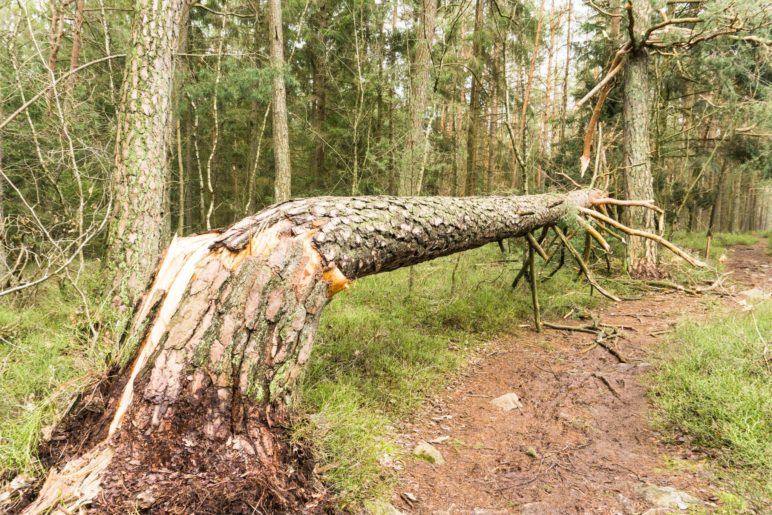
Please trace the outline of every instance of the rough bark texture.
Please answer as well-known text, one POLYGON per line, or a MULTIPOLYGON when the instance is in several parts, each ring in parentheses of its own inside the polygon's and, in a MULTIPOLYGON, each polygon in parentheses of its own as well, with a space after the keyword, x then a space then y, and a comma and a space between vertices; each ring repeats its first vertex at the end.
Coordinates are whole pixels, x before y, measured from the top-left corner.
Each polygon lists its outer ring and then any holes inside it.
MULTIPOLYGON (((480 78, 479 73, 471 73, 471 88, 469 106, 469 121, 467 129, 467 156, 465 190, 466 195, 473 195, 479 193, 479 179, 477 158, 477 141, 479 129, 481 104, 480 99, 480 78)), ((471 68, 478 72, 481 68, 480 62, 482 58, 482 47, 481 43, 484 8, 484 0, 476 0, 475 17, 473 37, 472 64, 471 68)))
POLYGON ((295 394, 296 382, 309 358, 323 306, 352 279, 425 261, 554 224, 594 198, 594 192, 583 191, 565 195, 543 195, 527 197, 382 197, 318 198, 285 202, 239 222, 222 233, 210 233, 175 240, 165 254, 131 328, 137 349, 133 363, 117 376, 100 418, 83 423, 67 439, 78 448, 53 450, 53 468, 37 499, 25 512, 87 508, 99 513, 125 512, 136 508, 176 513, 191 512, 313 511, 322 507, 320 488, 296 451, 288 447, 283 432, 295 394))
MULTIPOLYGON (((527 146, 527 118, 530 95, 532 90, 536 64, 540 50, 540 39, 543 22, 544 12, 544 0, 541 0, 540 4, 536 30, 534 41, 534 47, 528 73, 525 91, 522 101, 521 117, 519 128, 519 135, 521 147, 520 153, 523 158, 524 164, 527 160, 528 151, 527 146)), ((524 165, 521 169, 523 192, 529 194, 529 179, 527 169, 524 165)))
POLYGON ((113 209, 107 258, 113 276, 114 305, 124 313, 134 305, 144 290, 158 257, 163 218, 164 191, 170 133, 168 129, 171 110, 173 70, 180 20, 187 0, 173 0, 162 2, 147 0, 135 0, 134 21, 119 109, 118 132, 116 144, 116 162, 113 177, 113 209))
MULTIPOLYGON (((651 113, 651 90, 648 66, 649 62, 646 48, 635 48, 625 64, 624 75, 624 100, 623 105, 624 127, 623 149, 624 153, 624 171, 623 175, 626 197, 630 199, 654 199, 649 128, 651 113)), ((657 247, 654 241, 632 236, 628 240, 627 252, 628 262, 632 274, 639 276, 657 276, 657 247)), ((651 210, 633 206, 625 211, 625 223, 630 227, 656 233, 655 222, 655 215, 651 210)), ((639 41, 648 26, 650 8, 648 0, 632 3, 635 37, 639 41)))
MULTIPOLYGON (((72 33, 72 42, 69 71, 72 73, 78 66, 80 56, 82 36, 82 30, 85 6, 85 0, 76 0, 75 5, 75 12, 72 33)), ((70 99, 74 88, 75 80, 75 76, 73 73, 67 80, 65 84, 65 98, 70 99)))
POLYGON ((272 129, 273 133, 275 172, 275 201, 280 202, 288 200, 291 195, 291 170, 289 150, 286 98, 286 91, 284 77, 284 59, 281 5, 280 0, 268 0, 268 19, 270 63, 273 69, 272 129))
POLYGON ((424 124, 430 86, 431 53, 434 37, 434 29, 437 5, 435 0, 423 0, 419 25, 417 31, 414 56, 411 68, 410 109, 410 129, 407 152, 405 157, 400 176, 398 194, 404 196, 421 194, 423 178, 423 163, 428 144, 424 124))

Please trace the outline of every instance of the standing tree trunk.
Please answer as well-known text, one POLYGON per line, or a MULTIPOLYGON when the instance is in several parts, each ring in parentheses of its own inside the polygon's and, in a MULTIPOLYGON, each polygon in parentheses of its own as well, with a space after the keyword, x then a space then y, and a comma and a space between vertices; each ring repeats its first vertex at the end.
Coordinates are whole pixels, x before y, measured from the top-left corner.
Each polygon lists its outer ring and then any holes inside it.
POLYGON ((181 18, 187 0, 173 0, 162 2, 147 0, 135 0, 134 20, 119 108, 116 144, 116 162, 112 180, 114 205, 108 239, 107 262, 112 275, 113 302, 119 313, 115 336, 120 337, 128 313, 144 290, 158 257, 163 221, 164 192, 167 175, 167 154, 170 143, 169 118, 170 120, 174 60, 181 18))
POLYGON ((426 131, 424 124, 430 86, 431 51, 434 38, 434 27, 437 5, 436 0, 422 0, 422 6, 410 76, 411 81, 409 114, 410 120, 410 128, 407 151, 401 169, 398 192, 399 195, 418 195, 421 191, 423 179, 423 168, 424 156, 427 151, 428 144, 426 131))
MULTIPOLYGON (((50 80, 53 81, 56 75, 58 56, 63 37, 64 29, 65 11, 67 7, 72 0, 50 0, 51 14, 49 41, 48 71, 50 80)), ((50 102, 53 91, 52 87, 46 94, 47 101, 50 102)))
MULTIPOLYGON (((257 194, 255 185, 259 168, 259 160, 262 148, 262 142, 270 110, 270 102, 265 106, 264 111, 260 115, 260 103, 256 100, 252 105, 252 112, 250 118, 250 123, 252 127, 250 139, 250 147, 246 197, 242 214, 247 215, 253 211, 253 207, 257 205, 257 194)), ((260 2, 256 2, 254 6, 255 10, 254 29, 254 48, 256 55, 254 59, 254 67, 259 68, 264 65, 262 57, 260 58, 264 34, 262 30, 260 7, 260 2)))
MULTIPOLYGON (((78 66, 80 56, 82 37, 82 29, 85 6, 85 0, 76 0, 74 24, 72 34, 72 43, 69 70, 71 74, 78 66)), ((65 85, 65 98, 69 101, 73 91, 75 82, 75 76, 74 74, 67 78, 65 85)))
POLYGON ((481 104, 480 99, 480 75, 482 56, 482 30, 484 6, 483 0, 476 0, 475 19, 473 32, 472 69, 474 71, 471 75, 471 89, 469 105, 469 123, 467 129, 467 158, 465 188, 466 195, 473 195, 479 192, 479 175, 477 167, 477 137, 479 129, 481 104))
POLYGON ((284 57, 281 4, 280 0, 268 0, 269 59, 273 74, 272 126, 274 149, 275 175, 274 193, 276 203, 288 200, 291 196, 291 167, 289 149, 286 97, 286 91, 284 77, 284 57))
POLYGON ((560 134, 559 141, 562 146, 565 139, 565 131, 567 111, 568 93, 570 74, 571 44, 572 16, 572 0, 569 0, 567 8, 567 24, 566 47, 566 54, 564 72, 562 87, 562 95, 561 100, 562 102, 560 114, 560 134))
MULTIPOLYGON (((544 106, 543 119, 541 133, 541 147, 543 155, 547 159, 551 158, 552 143, 552 119, 551 115, 553 87, 553 81, 556 82, 556 78, 553 74, 553 62, 555 39, 556 15, 554 5, 554 0, 550 0, 550 6, 549 29, 549 40, 547 70, 547 75, 545 85, 544 106)), ((537 191, 541 191, 542 187, 542 169, 540 164, 537 171, 536 184, 537 191)))
MULTIPOLYGON (((396 119, 395 115, 397 106, 398 98, 397 92, 398 86, 397 47, 392 38, 389 51, 390 80, 389 89, 389 129, 388 133, 389 143, 389 152, 387 182, 387 192, 392 195, 396 194, 398 186, 398 178, 396 150, 396 133, 395 129, 396 119)), ((394 0, 392 4, 391 21, 391 31, 393 35, 398 31, 398 6, 399 0, 394 0)))
POLYGON ((138 346, 133 362, 116 376, 101 414, 70 426, 66 440, 52 439, 64 447, 51 450, 50 456, 60 456, 35 500, 24 513, 89 509, 102 513, 123 513, 138 509, 169 513, 206 512, 230 513, 275 512, 307 512, 313 510, 319 488, 309 482, 309 467, 299 466, 289 448, 284 430, 295 395, 297 381, 309 359, 321 312, 332 296, 356 278, 404 267, 552 225, 579 208, 592 206, 597 192, 579 191, 562 195, 551 194, 522 197, 323 197, 280 203, 221 232, 176 239, 163 255, 153 282, 137 310, 130 338, 138 346))
MULTIPOLYGON (((651 115, 651 87, 648 67, 649 61, 647 50, 638 44, 648 26, 650 8, 648 0, 632 3, 633 34, 636 40, 633 44, 633 49, 624 67, 623 138, 624 167, 623 176, 626 196, 630 199, 654 199, 654 192, 651 159, 649 127, 651 115)), ((632 236, 628 239, 627 254, 629 269, 634 276, 658 276, 657 261, 657 247, 654 241, 632 236)), ((632 207, 625 210, 625 223, 634 228, 654 232, 655 226, 655 215, 653 211, 638 207, 632 207)))
POLYGON ((523 192, 528 195, 529 190, 528 177, 526 165, 527 161, 527 115, 537 60, 539 55, 541 31, 543 23, 545 0, 541 0, 540 4, 536 30, 534 41, 533 55, 530 63, 524 95, 522 101, 522 106, 519 130, 519 134, 521 149, 520 153, 523 159, 522 170, 521 168, 523 192))
POLYGON ((314 38, 315 48, 313 59, 313 124, 316 142, 314 148, 312 158, 313 176, 316 181, 322 181, 325 174, 325 153, 324 126, 326 116, 327 82, 328 66, 325 30, 327 26, 329 10, 326 0, 319 1, 317 16, 314 21, 315 34, 314 38))
MULTIPOLYGON (((180 236, 184 235, 185 223, 186 197, 186 173, 190 173, 190 148, 187 149, 188 153, 183 154, 182 133, 182 125, 178 115, 173 110, 170 119, 170 126, 174 133, 176 149, 178 194, 176 232, 180 236)), ((191 24, 190 11, 192 6, 188 2, 183 12, 180 24, 180 32, 178 38, 177 52, 182 55, 188 51, 188 38, 191 24)), ((180 56, 174 59, 180 76, 185 80, 184 74, 190 69, 185 58, 180 56)), ((182 103, 181 89, 178 79, 177 84, 173 84, 173 105, 178 106, 182 103)), ((172 183, 172 175, 170 166, 168 182, 172 183)), ((191 118, 188 113, 187 119, 191 118)), ((171 217, 171 212, 167 215, 171 217)))

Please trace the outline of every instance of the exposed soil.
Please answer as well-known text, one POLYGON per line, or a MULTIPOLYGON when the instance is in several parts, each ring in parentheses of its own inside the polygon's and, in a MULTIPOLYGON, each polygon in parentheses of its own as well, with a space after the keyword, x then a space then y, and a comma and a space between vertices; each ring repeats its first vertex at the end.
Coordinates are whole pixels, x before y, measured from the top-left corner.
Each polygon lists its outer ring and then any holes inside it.
MULTIPOLYGON (((393 505, 408 513, 517 513, 540 514, 588 513, 641 513, 653 507, 639 491, 645 484, 674 487, 707 503, 706 507, 716 506, 718 490, 702 467, 705 455, 683 443, 669 444, 649 426, 649 405, 644 374, 653 368, 648 361, 652 352, 676 323, 684 319, 699 320, 715 314, 717 297, 691 296, 676 292, 663 292, 601 308, 593 315, 604 323, 619 325, 626 336, 616 343, 626 363, 621 363, 610 351, 593 344, 594 335, 548 329, 541 335, 525 329, 520 333, 492 343, 445 394, 427 404, 423 415, 403 431, 403 442, 408 451, 418 442, 450 437, 434 446, 443 453, 445 465, 434 465, 419 459, 407 461, 393 505), (505 412, 489 401, 512 391, 521 398, 523 408, 505 412)), ((727 266, 737 291, 755 287, 772 291, 772 259, 764 253, 765 241, 751 247, 736 247, 729 251, 727 266)), ((731 296, 721 300, 721 310, 738 307, 731 296)))

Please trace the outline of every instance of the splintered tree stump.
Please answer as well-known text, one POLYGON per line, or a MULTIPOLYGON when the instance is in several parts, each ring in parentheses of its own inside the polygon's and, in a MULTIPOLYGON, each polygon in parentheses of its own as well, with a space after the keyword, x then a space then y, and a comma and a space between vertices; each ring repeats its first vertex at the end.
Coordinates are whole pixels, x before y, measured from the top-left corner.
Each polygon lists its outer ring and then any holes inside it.
POLYGON ((225 231, 175 239, 162 256, 154 277, 136 312, 124 342, 135 349, 132 362, 116 376, 101 415, 72 430, 56 459, 36 499, 24 509, 24 513, 69 513, 81 510, 102 513, 125 513, 136 510, 162 513, 284 511, 311 511, 324 509, 324 490, 313 477, 311 460, 290 446, 285 436, 297 381, 309 359, 322 310, 335 293, 347 288, 353 279, 414 264, 557 224, 560 219, 592 204, 599 192, 578 191, 563 195, 449 198, 439 197, 325 197, 289 201, 242 220, 225 231))

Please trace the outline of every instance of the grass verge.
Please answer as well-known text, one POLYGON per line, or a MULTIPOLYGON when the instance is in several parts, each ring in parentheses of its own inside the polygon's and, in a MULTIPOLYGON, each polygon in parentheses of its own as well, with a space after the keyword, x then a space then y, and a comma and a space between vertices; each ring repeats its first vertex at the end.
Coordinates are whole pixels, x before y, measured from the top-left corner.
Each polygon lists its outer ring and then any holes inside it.
POLYGON ((657 409, 654 425, 672 435, 686 435, 693 444, 709 449, 717 455, 716 475, 753 506, 761 506, 772 497, 772 393, 772 372, 767 343, 772 333, 772 301, 755 306, 752 312, 741 315, 732 314, 705 324, 688 323, 679 327, 658 357, 657 371, 652 377, 652 398, 657 409))
MULTIPOLYGON (((90 374, 103 368, 103 353, 89 341, 85 314, 81 296, 70 286, 52 280, 35 289, 25 292, 23 296, 0 303, 0 480, 15 473, 35 473, 39 467, 36 454, 39 440, 44 428, 54 423, 71 398, 72 393, 79 390, 90 374)), ((82 285, 86 292, 96 290, 97 284, 82 285)), ((94 273, 84 276, 86 282, 99 276, 94 273)))

